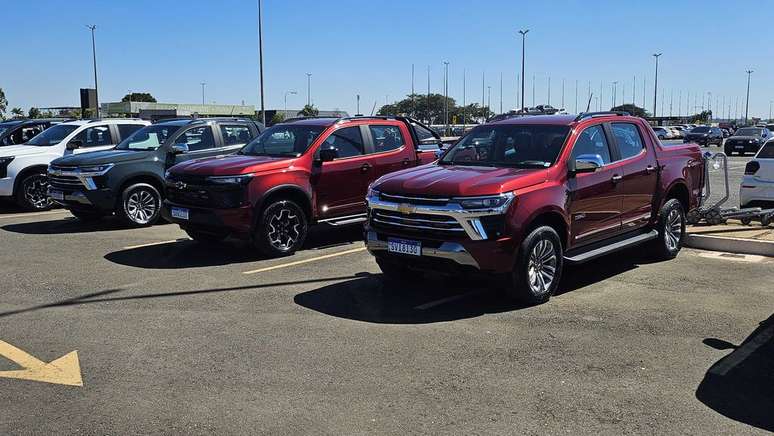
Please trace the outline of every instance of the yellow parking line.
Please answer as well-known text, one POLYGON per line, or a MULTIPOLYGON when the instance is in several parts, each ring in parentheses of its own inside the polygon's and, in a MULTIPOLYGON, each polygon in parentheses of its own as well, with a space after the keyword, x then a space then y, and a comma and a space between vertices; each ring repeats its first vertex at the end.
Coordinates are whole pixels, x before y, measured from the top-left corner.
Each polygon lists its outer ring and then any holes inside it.
POLYGON ((360 247, 362 248, 353 249, 307 259, 283 264, 272 266, 250 271, 243 272, 243 274, 253 274, 278 269, 299 265, 326 259, 341 256, 358 252, 364 251, 367 249, 364 247, 360 247))
POLYGON ((38 216, 51 215, 69 212, 65 210, 61 210, 59 211, 38 212, 36 213, 26 213, 7 215, 0 215, 0 219, 13 218, 29 217, 38 216))
POLYGON ((143 244, 131 246, 127 246, 123 249, 128 250, 146 247, 158 245, 162 245, 172 243, 184 241, 188 241, 190 239, 184 238, 180 238, 182 239, 169 240, 143 244))

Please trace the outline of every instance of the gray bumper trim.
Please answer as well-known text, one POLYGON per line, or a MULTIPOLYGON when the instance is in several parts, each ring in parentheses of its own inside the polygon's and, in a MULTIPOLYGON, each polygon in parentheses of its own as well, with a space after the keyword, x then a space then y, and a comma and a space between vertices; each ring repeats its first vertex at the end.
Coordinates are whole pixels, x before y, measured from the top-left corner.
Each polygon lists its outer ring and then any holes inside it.
MULTIPOLYGON (((446 259, 453 261, 460 265, 471 266, 480 269, 479 265, 471 255, 461 244, 453 242, 443 242, 440 247, 436 248, 422 247, 422 256, 446 259)), ((379 240, 377 234, 371 230, 366 233, 366 245, 369 251, 373 254, 387 251, 387 242, 379 240)))

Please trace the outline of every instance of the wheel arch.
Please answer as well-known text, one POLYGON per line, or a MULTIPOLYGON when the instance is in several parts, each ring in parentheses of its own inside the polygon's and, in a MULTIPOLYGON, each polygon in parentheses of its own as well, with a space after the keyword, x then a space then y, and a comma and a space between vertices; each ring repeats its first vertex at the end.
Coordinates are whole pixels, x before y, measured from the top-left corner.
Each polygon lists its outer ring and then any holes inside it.
POLYGON ((19 186, 22 180, 30 174, 39 171, 47 175, 48 166, 41 164, 36 164, 25 168, 18 172, 15 177, 14 181, 14 185, 12 195, 14 197, 17 195, 19 186))
POLYGON ((565 217, 560 211, 552 209, 543 209, 535 213, 524 227, 523 237, 525 237, 534 229, 545 225, 554 229, 557 233, 562 243, 563 250, 567 250, 569 246, 569 227, 565 217))
POLYGON ((664 197, 658 209, 659 211, 664 204, 671 199, 675 199, 679 201, 683 207, 685 213, 687 213, 690 209, 690 192, 684 180, 676 180, 667 189, 664 197))
POLYGON ((257 202, 254 208, 257 213, 254 214, 257 219, 260 215, 260 211, 273 200, 277 198, 285 198, 296 201, 301 207, 305 214, 309 223, 313 222, 312 203, 311 195, 300 186, 291 184, 284 184, 273 187, 265 192, 257 202))
POLYGON ((164 182, 156 175, 149 173, 143 173, 141 174, 135 174, 128 177, 121 181, 116 192, 116 203, 115 207, 118 207, 122 200, 124 190, 135 183, 146 183, 152 186, 158 190, 162 200, 164 199, 164 182))

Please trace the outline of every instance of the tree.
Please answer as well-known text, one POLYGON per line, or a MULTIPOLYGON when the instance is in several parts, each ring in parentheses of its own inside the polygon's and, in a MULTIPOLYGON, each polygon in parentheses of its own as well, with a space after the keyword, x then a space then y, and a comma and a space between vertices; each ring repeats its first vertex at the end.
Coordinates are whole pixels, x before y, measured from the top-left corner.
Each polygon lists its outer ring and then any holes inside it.
POLYGON ((624 104, 611 108, 611 111, 620 111, 627 112, 633 116, 645 118, 651 115, 644 109, 633 104, 624 104))
POLYGON ((24 115, 24 113, 22 109, 18 107, 16 107, 11 110, 11 114, 15 117, 13 118, 22 118, 24 115))
POLYGON ((708 110, 705 110, 698 114, 692 115, 690 118, 690 122, 693 123, 705 123, 709 121, 712 117, 712 111, 708 110))
POLYGON ((274 114, 270 121, 271 125, 275 124, 280 123, 284 121, 285 117, 284 113, 278 111, 274 113, 274 114))
MULTIPOLYGON (((462 116, 463 112, 462 107, 458 107, 454 98, 446 98, 440 94, 433 94, 427 95, 417 94, 413 94, 398 102, 382 106, 377 113, 380 115, 391 115, 410 116, 414 118, 423 120, 427 123, 432 124, 444 124, 444 110, 448 104, 448 120, 451 125, 456 115, 457 123, 462 123, 462 116)), ((467 124, 474 121, 482 122, 492 114, 491 110, 487 107, 482 108, 476 104, 471 104, 465 107, 465 120, 467 124)))
POLYGON ((35 107, 31 107, 28 112, 28 118, 34 119, 35 118, 40 118, 42 115, 39 109, 35 107))
POLYGON ((309 117, 314 117, 319 115, 319 109, 315 108, 313 104, 309 105, 309 104, 304 106, 304 107, 301 111, 297 113, 298 116, 309 117))
POLYGON ((7 108, 7 100, 5 96, 4 92, 2 88, 0 88, 0 120, 1 120, 5 119, 4 115, 7 108))
POLYGON ((148 102, 155 103, 158 101, 149 93, 141 93, 133 92, 124 96, 121 101, 124 102, 148 102))

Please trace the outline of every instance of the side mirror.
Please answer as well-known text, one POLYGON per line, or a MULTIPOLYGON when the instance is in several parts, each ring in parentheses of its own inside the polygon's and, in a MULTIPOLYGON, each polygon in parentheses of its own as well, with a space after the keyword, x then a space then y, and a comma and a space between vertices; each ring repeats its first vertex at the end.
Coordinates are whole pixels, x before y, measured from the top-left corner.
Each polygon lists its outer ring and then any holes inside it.
POLYGON ((602 158, 599 154, 583 154, 578 156, 575 160, 571 160, 568 164, 568 172, 573 175, 580 173, 591 173, 604 166, 604 162, 602 158))
POLYGON ((76 139, 72 139, 74 140, 69 141, 65 148, 68 150, 74 150, 79 148, 83 145, 82 140, 76 139))
POLYGON ((184 143, 177 143, 173 145, 172 146, 170 151, 172 155, 185 154, 189 152, 189 147, 184 143))
POLYGON ((332 147, 330 148, 326 148, 320 149, 319 154, 319 162, 329 162, 334 160, 339 157, 338 150, 332 147))

